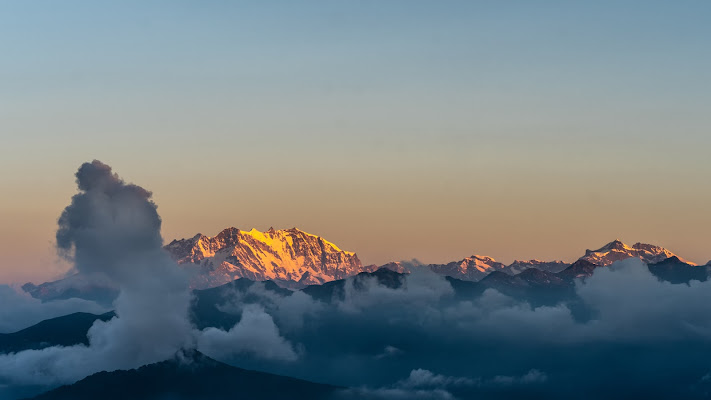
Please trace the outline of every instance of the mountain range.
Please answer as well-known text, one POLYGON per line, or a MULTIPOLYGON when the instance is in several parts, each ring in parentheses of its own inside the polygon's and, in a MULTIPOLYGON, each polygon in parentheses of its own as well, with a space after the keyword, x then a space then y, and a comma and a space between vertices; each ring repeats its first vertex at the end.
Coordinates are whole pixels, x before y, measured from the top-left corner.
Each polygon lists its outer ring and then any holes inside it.
MULTIPOLYGON (((582 311, 575 308, 578 301, 575 291, 575 280, 592 276, 595 269, 606 267, 581 259, 561 271, 555 273, 535 268, 529 268, 514 276, 496 269, 477 282, 444 276, 452 288, 454 298, 458 300, 471 301, 482 295, 488 289, 494 289, 508 296, 525 301, 535 306, 546 305, 551 306, 564 302, 572 306, 573 311, 582 311)), ((17 332, 0 334, 0 354, 60 345, 88 344, 87 332, 96 319, 106 321, 116 316, 112 311, 101 315, 76 313, 46 320, 17 332)), ((191 310, 192 323, 199 329, 210 327, 228 329, 240 321, 240 317, 221 306, 236 293, 243 293, 242 302, 259 302, 259 292, 250 292, 249 288, 258 283, 262 291, 284 297, 289 296, 295 291, 281 287, 270 280, 258 282, 245 278, 239 278, 226 284, 206 289, 194 289, 191 310)), ((397 289, 403 286, 409 273, 396 271, 390 268, 384 267, 371 272, 362 272, 353 276, 316 285, 310 285, 298 290, 317 300, 328 303, 345 299, 347 283, 351 283, 354 291, 363 291, 373 281, 391 289, 397 289)), ((659 279, 674 284, 687 284, 693 281, 707 281, 711 275, 711 267, 690 265, 673 256, 658 263, 646 265, 649 271, 659 279)))
MULTIPOLYGON (((413 290, 408 296, 420 296, 433 290, 429 286, 421 287, 422 272, 429 273, 427 285, 436 283, 439 305, 447 309, 456 305, 515 300, 534 308, 545 306, 544 310, 554 310, 563 304, 575 321, 586 324, 598 317, 599 311, 578 293, 578 282, 592 276, 597 269, 607 268, 616 261, 636 256, 644 262, 637 268, 647 268, 657 279, 676 285, 699 287, 694 281, 708 281, 711 265, 697 266, 659 246, 638 243, 629 247, 617 239, 595 250, 588 250, 575 262, 529 260, 503 264, 487 256, 475 255, 450 263, 422 265, 415 262, 392 262, 381 266, 363 265, 355 253, 344 250, 320 237, 297 229, 258 231, 242 231, 230 227, 214 237, 200 235, 171 242, 164 248, 189 275, 192 288, 189 317, 192 325, 201 332, 214 327, 228 333, 239 326, 243 316, 231 304, 254 304, 276 313, 272 323, 287 317, 282 335, 294 335, 293 342, 313 350, 325 345, 324 353, 317 353, 314 360, 331 356, 334 343, 350 351, 347 345, 366 331, 366 342, 374 338, 367 336, 369 316, 351 326, 346 323, 359 313, 347 307, 358 306, 368 295, 378 300, 374 309, 388 306, 387 301, 396 289, 413 290), (302 313, 304 330, 292 331, 294 322, 289 317, 295 309, 302 313), (330 324, 314 328, 312 310, 322 310, 320 322, 330 324)), ((193 349, 172 359, 126 371, 99 372, 75 383, 53 389, 38 396, 38 400, 114 398, 229 399, 239 393, 242 398, 323 398, 342 393, 340 388, 282 376, 286 374, 313 381, 348 383, 326 379, 321 374, 302 374, 276 369, 264 368, 265 364, 245 356, 239 359, 239 368, 214 360, 193 349)), ((117 316, 112 311, 104 314, 75 313, 43 321, 12 333, 0 333, 0 355, 57 346, 89 344, 89 330, 96 320, 108 321, 117 316)), ((62 280, 35 285, 27 283, 22 289, 45 301, 76 297, 103 302, 109 310, 118 291, 116 286, 100 276, 73 275, 62 280)), ((381 351, 382 342, 372 350, 374 359, 387 363, 407 357, 411 353, 399 342, 381 351)), ((24 397, 48 388, 19 388, 28 391, 24 397)), ((407 325, 406 333, 419 324, 407 325)), ((397 334, 383 343, 390 344, 397 334)), ((0 381, 0 398, 4 389, 0 381)), ((531 398, 528 392, 521 398, 531 398)), ((386 321, 392 321, 385 312, 386 321)))
MULTIPOLYGON (((636 257, 650 265, 674 258, 687 265, 696 265, 659 246, 640 243, 628 246, 617 239, 595 250, 586 250, 584 255, 573 265, 562 261, 518 260, 506 265, 486 256, 475 255, 447 263, 418 266, 409 263, 393 262, 380 266, 363 264, 356 253, 345 250, 319 236, 308 233, 296 228, 281 230, 270 229, 263 233, 255 229, 245 231, 235 228, 227 228, 212 237, 199 234, 187 239, 173 240, 164 248, 180 266, 189 273, 191 289, 204 289, 219 286, 241 278, 257 281, 269 280, 285 288, 296 289, 342 279, 364 272, 372 272, 384 267, 399 272, 409 272, 411 268, 426 267, 438 274, 462 280, 477 282, 494 272, 515 276, 531 269, 553 274, 562 273, 567 277, 586 276, 597 266, 607 266, 616 261, 636 257)), ((101 276, 93 277, 74 275, 60 280, 36 285, 29 283, 22 288, 34 297, 46 300, 79 297, 98 301, 109 305, 119 290, 101 276)))
MULTIPOLYGON (((191 287, 198 289, 217 286, 241 277, 257 281, 270 280, 287 287, 302 287, 345 278, 363 272, 371 272, 384 267, 404 273, 410 266, 395 261, 381 266, 363 265, 355 252, 346 251, 319 236, 307 233, 297 228, 278 230, 271 228, 264 233, 257 230, 244 231, 229 227, 213 237, 198 234, 191 238, 173 241, 164 247, 180 265, 192 272, 191 287)), ((473 255, 462 260, 439 264, 430 264, 426 267, 439 274, 469 281, 479 281, 495 270, 514 276, 531 268, 553 273, 561 272, 572 265, 563 261, 517 260, 507 266, 487 256, 473 255)), ((617 239, 595 250, 587 250, 580 259, 598 266, 606 266, 623 259, 636 257, 649 264, 675 257, 686 264, 696 265, 659 246, 640 243, 628 246, 617 239)))

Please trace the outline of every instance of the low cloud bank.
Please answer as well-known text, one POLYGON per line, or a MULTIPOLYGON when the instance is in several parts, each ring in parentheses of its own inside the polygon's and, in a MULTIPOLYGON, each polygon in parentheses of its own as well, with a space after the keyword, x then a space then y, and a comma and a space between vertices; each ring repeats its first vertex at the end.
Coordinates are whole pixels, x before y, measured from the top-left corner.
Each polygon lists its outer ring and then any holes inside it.
POLYGON ((376 398, 487 398, 539 396, 589 398, 605 396, 647 396, 651 398, 704 398, 710 380, 704 379, 711 367, 706 355, 711 351, 711 282, 693 281, 689 284, 673 284, 656 279, 640 260, 631 259, 597 270, 594 275, 576 285, 577 300, 589 310, 590 317, 584 320, 575 317, 569 303, 538 307, 488 288, 481 296, 462 299, 445 278, 415 267, 399 287, 381 283, 375 278, 349 279, 330 301, 293 301, 295 323, 284 318, 277 304, 287 304, 292 296, 273 293, 259 298, 245 293, 227 296, 221 308, 239 315, 251 304, 257 304, 272 317, 281 338, 297 350, 297 359, 288 361, 214 351, 214 357, 234 364, 318 381, 359 388, 344 392, 344 396, 369 396, 376 398), (416 382, 444 383, 424 387, 416 382))
POLYGON ((43 303, 39 300, 32 297, 25 292, 14 287, 6 285, 0 285, 0 333, 10 333, 15 332, 33 325, 44 320, 61 316, 77 312, 84 312, 98 314, 108 311, 106 308, 94 302, 75 298, 55 301, 43 303))

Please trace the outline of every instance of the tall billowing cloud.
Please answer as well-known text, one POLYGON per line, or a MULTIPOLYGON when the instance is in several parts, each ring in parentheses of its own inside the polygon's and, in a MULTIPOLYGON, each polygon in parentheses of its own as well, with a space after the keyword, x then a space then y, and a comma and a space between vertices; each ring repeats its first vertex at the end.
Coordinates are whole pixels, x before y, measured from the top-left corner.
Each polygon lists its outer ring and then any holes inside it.
POLYGON ((22 384, 57 384, 71 382, 98 371, 132 368, 170 358, 180 349, 192 346, 192 329, 188 316, 191 296, 185 275, 162 249, 161 222, 150 192, 138 186, 126 183, 112 172, 111 167, 98 161, 82 164, 76 175, 79 191, 61 215, 56 237, 59 251, 65 257, 73 261, 75 269, 81 274, 106 276, 121 289, 115 304, 116 318, 106 322, 97 321, 88 332, 90 346, 53 347, 0 356, 0 381, 22 384))

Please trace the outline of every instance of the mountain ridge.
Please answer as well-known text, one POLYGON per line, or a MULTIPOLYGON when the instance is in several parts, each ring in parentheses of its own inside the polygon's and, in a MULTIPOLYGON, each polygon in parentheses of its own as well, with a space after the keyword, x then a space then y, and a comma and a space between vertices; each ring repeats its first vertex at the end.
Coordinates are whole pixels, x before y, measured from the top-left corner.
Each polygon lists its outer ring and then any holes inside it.
POLYGON ((262 233, 255 229, 245 231, 232 227, 223 230, 214 237, 198 234, 189 239, 174 240, 164 247, 178 263, 191 271, 191 288, 204 288, 226 283, 238 278, 246 278, 254 280, 268 280, 296 282, 303 285, 321 283, 354 275, 362 271, 364 267, 355 252, 345 251, 319 236, 308 233, 296 228, 281 230, 270 229, 262 233))
MULTIPOLYGON (((271 228, 264 232, 253 229, 247 232, 231 226, 211 237, 199 233, 190 238, 172 241, 163 247, 183 269, 188 272, 191 289, 204 289, 219 286, 241 278, 257 281, 272 281, 285 288, 296 289, 346 278, 364 272, 372 272, 384 267, 400 272, 407 272, 414 266, 406 262, 392 262, 382 265, 363 265, 355 252, 347 251, 317 235, 311 234, 296 228, 278 230, 271 228)), ((572 265, 563 261, 518 260, 506 265, 489 256, 475 255, 447 263, 422 265, 438 274, 468 281, 479 281, 495 270, 514 276, 532 268, 556 274, 578 264, 574 269, 565 273, 586 276, 596 267, 609 265, 616 261, 636 256, 649 265, 675 257, 689 265, 696 265, 659 246, 639 243, 629 246, 617 239, 595 250, 589 250, 572 265), (579 261, 585 261, 592 266, 580 265, 579 261)), ((74 297, 85 298, 109 305, 118 293, 118 288, 100 277, 74 275, 60 280, 36 285, 29 283, 22 287, 24 291, 44 301, 64 299, 74 297)))
POLYGON ((613 240, 615 241, 610 242, 596 250, 587 249, 584 255, 578 260, 585 260, 597 265, 602 265, 606 266, 621 260, 634 257, 640 258, 644 263, 656 263, 675 256, 685 263, 692 265, 697 265, 680 257, 668 250, 660 246, 638 242, 631 246, 627 245, 618 239, 613 240))

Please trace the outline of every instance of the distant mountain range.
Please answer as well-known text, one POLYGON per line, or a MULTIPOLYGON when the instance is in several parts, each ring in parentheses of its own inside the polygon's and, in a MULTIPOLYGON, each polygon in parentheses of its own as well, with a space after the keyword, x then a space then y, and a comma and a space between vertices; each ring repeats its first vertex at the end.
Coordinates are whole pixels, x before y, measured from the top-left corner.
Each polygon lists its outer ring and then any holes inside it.
MULTIPOLYGON (((213 238, 199 234, 189 239, 174 240, 165 247, 178 263, 193 273, 192 288, 214 287, 241 277, 259 281, 271 280, 284 286, 301 287, 345 278, 363 272, 371 272, 384 267, 403 273, 408 267, 400 263, 394 262, 379 266, 362 264, 356 253, 342 250, 334 244, 318 236, 307 233, 296 228, 281 230, 270 229, 264 233, 256 230, 242 231, 236 228, 227 228, 213 238)), ((428 268, 439 274, 469 281, 479 281, 495 270, 514 276, 531 268, 553 273, 564 271, 570 264, 562 261, 518 260, 506 265, 486 256, 474 255, 461 260, 442 264, 429 264, 428 268)), ((623 259, 636 257, 647 263, 657 263, 673 256, 690 265, 694 264, 659 246, 639 243, 629 247, 617 239, 596 250, 587 250, 580 259, 598 266, 606 266, 623 259)))
MULTIPOLYGON (((564 302, 568 303, 573 311, 585 314, 585 310, 578 307, 579 302, 575 292, 575 280, 591 277, 595 269, 606 267, 581 259, 557 273, 530 267, 519 274, 511 275, 500 270, 493 271, 478 281, 465 280, 445 276, 454 291, 454 299, 470 301, 481 295, 488 289, 494 289, 508 296, 525 301, 535 306, 546 305, 552 306, 564 302)), ((0 354, 60 345, 88 344, 87 332, 95 320, 108 320, 116 316, 112 311, 101 315, 76 313, 43 321, 35 325, 13 333, 0 334, 0 354)), ((194 299, 191 306, 192 323, 199 329, 210 327, 228 329, 239 322, 239 315, 224 310, 220 305, 235 292, 246 293, 242 301, 249 302, 260 300, 254 294, 250 295, 248 289, 257 282, 242 277, 228 283, 213 288, 193 290, 194 299)), ((345 299, 346 283, 351 282, 354 290, 364 290, 372 280, 391 289, 401 288, 409 274, 385 267, 371 272, 362 272, 348 278, 335 280, 317 285, 309 285, 300 290, 314 299, 328 303, 345 299)), ((659 279, 674 284, 687 284, 692 281, 707 281, 711 275, 711 267, 690 265, 673 256, 658 263, 646 265, 649 271, 659 279)), ((283 288, 272 281, 262 281, 263 290, 281 296, 290 296, 293 290, 283 288)))
MULTIPOLYGON (((364 272, 372 272, 384 267, 399 272, 406 272, 413 267, 405 263, 393 262, 381 266, 373 265, 363 265, 356 253, 344 250, 319 236, 307 233, 296 228, 281 230, 270 229, 263 233, 255 229, 244 231, 234 228, 227 228, 214 237, 198 234, 188 239, 174 240, 164 247, 181 267, 189 272, 191 289, 203 289, 219 286, 240 278, 246 278, 253 281, 272 281, 283 287, 295 289, 342 279, 364 272)), ((474 255, 458 261, 423 266, 439 274, 466 281, 480 281, 493 272, 498 272, 511 276, 518 275, 530 269, 555 274, 565 272, 565 276, 584 276, 596 266, 606 266, 623 259, 636 257, 649 264, 657 263, 674 258, 687 265, 696 265, 659 246, 640 243, 628 246, 617 239, 595 250, 587 250, 579 260, 590 264, 571 264, 561 261, 543 261, 539 260, 519 261, 506 265, 486 256, 474 255)), ((29 283, 22 288, 34 297, 46 300, 79 297, 110 304, 119 290, 103 278, 74 275, 61 280, 36 285, 29 283)))
MULTIPOLYGON (((695 265, 658 246, 637 243, 631 247, 616 240, 596 250, 587 250, 581 258, 571 264, 560 261, 516 261, 506 266, 489 257, 476 255, 445 264, 417 265, 404 262, 393 262, 380 266, 363 266, 355 253, 342 250, 324 239, 296 229, 246 232, 231 228, 212 238, 201 235, 172 242, 165 247, 178 264, 190 272, 193 298, 189 315, 194 326, 201 330, 211 327, 228 330, 240 321, 241 315, 225 308, 226 301, 239 293, 240 302, 260 304, 278 298, 308 295, 321 307, 325 304, 337 308, 350 298, 358 298, 357 292, 368 293, 375 282, 390 289, 407 288, 417 268, 428 269, 444 277, 452 289, 443 295, 444 303, 473 302, 492 289, 535 307, 565 304, 577 321, 591 321, 596 311, 580 297, 576 290, 577 281, 592 276, 596 269, 605 268, 617 261, 633 257, 639 257, 654 276, 672 284, 688 284, 692 281, 708 281, 711 265, 695 265)), ((190 399, 197 398, 224 399, 235 398, 235 388, 239 388, 240 398, 260 399, 285 398, 329 398, 340 388, 282 376, 236 368, 214 360, 196 351, 189 351, 178 358, 126 371, 100 372, 73 384, 51 390, 34 398, 40 400, 124 399, 190 399)), ((88 331, 96 320, 108 321, 116 315, 109 312, 101 315, 75 313, 47 320, 13 333, 0 334, 0 354, 60 345, 88 344, 88 331)), ((116 287, 101 277, 75 275, 61 280, 37 285, 27 284, 23 288, 34 296, 47 301, 73 297, 90 299, 109 304, 119 291, 116 287)), ((383 288, 379 286, 376 292, 383 293, 383 288)))

